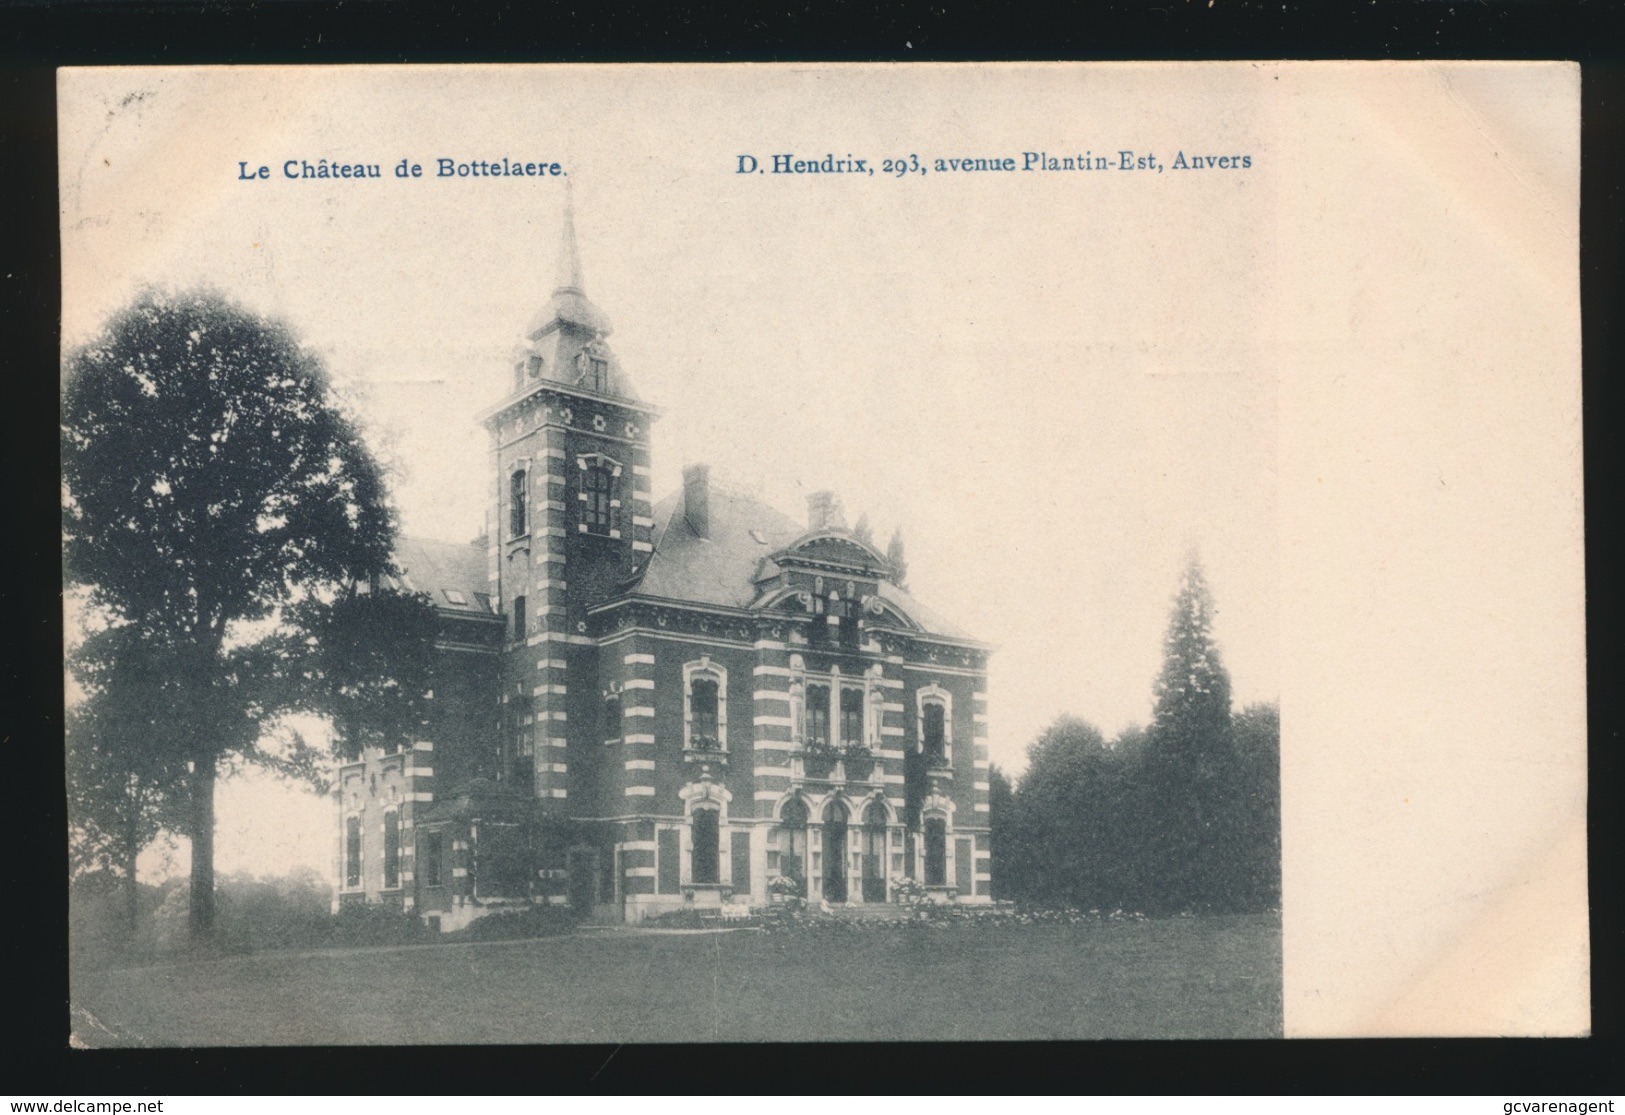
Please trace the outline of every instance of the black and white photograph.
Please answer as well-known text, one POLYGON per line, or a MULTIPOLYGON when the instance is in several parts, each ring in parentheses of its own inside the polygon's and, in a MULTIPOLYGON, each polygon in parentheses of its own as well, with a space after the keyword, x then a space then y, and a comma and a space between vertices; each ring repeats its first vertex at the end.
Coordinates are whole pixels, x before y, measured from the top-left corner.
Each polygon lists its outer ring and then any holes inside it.
POLYGON ((1578 416, 1577 75, 1563 65, 1207 65, 154 67, 63 70, 58 78, 63 299, 61 423, 72 1037, 76 1047, 1177 1039, 1586 1032, 1584 647, 1578 416), (1380 536, 1353 529, 1382 500, 1395 509, 1380 536), (1391 626, 1444 608, 1460 625, 1391 626))

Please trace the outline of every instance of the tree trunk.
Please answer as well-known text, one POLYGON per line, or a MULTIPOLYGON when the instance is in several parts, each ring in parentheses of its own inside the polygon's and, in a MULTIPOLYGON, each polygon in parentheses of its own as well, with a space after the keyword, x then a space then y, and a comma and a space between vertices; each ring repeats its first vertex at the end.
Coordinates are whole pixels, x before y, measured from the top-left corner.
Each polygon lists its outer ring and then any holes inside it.
POLYGON ((215 759, 211 757, 197 761, 192 779, 189 833, 191 844, 189 934, 194 945, 212 941, 214 934, 216 906, 214 860, 214 792, 216 780, 215 759))
POLYGON ((139 888, 137 876, 137 859, 140 849, 136 823, 133 817, 128 826, 123 851, 123 879, 125 895, 124 922, 124 937, 127 944, 134 945, 139 932, 139 888))

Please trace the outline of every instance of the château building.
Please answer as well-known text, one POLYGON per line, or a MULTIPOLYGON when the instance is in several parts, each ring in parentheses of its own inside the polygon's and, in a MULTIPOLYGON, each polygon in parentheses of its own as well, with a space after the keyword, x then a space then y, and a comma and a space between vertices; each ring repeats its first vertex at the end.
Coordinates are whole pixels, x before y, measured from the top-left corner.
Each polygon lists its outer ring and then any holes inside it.
POLYGON ((654 504, 650 488, 650 431, 660 412, 641 398, 607 342, 611 323, 584 293, 572 218, 567 209, 557 289, 526 330, 507 396, 480 416, 490 442, 487 535, 472 545, 401 539, 396 587, 428 595, 440 618, 433 715, 424 737, 342 767, 337 784, 339 902, 393 903, 448 931, 496 909, 540 902, 572 904, 596 920, 635 921, 673 909, 764 903, 787 888, 832 905, 892 902, 898 879, 913 878, 941 901, 990 902, 985 672, 988 648, 959 631, 907 592, 901 537, 882 555, 829 491, 810 496, 804 523, 712 480, 705 464, 685 469, 681 489, 654 504))

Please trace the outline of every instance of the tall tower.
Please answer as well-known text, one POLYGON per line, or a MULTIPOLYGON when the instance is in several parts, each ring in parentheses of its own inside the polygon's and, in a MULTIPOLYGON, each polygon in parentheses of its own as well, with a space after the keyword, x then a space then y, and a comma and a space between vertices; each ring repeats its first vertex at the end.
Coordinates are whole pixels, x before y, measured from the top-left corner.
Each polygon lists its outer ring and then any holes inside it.
POLYGON ((515 348, 508 396, 480 417, 489 434, 493 488, 487 523, 490 588, 506 618, 499 736, 503 777, 534 794, 546 814, 582 815, 592 812, 590 771, 597 763, 590 750, 603 697, 596 690, 596 647, 586 634, 588 609, 614 597, 635 577, 652 552, 652 511, 649 486, 649 428, 659 412, 641 401, 607 342, 610 320, 586 297, 571 203, 566 204, 556 287, 515 348))

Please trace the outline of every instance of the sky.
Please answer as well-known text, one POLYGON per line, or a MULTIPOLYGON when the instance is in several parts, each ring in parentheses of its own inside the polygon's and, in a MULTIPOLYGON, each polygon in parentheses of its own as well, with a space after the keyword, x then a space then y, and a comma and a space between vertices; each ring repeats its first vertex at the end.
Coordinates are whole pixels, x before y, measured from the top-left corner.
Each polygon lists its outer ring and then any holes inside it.
MULTIPOLYGON (((490 479, 477 412, 502 397, 520 333, 553 289, 566 178, 573 194, 586 291, 616 326, 608 341, 644 399, 664 409, 653 435, 655 498, 676 487, 684 464, 709 461, 716 482, 748 488, 800 519, 808 491, 835 489, 852 521, 866 512, 882 545, 897 526, 907 539, 911 592, 995 648, 989 668, 990 751, 996 765, 1019 772, 1028 743, 1059 714, 1072 713, 1111 733, 1147 719, 1172 596, 1187 553, 1198 550, 1217 603, 1215 631, 1239 704, 1278 699, 1277 340, 1272 330, 1275 182, 1266 170, 1205 175, 1141 171, 930 173, 934 158, 1077 152, 1249 151, 1259 147, 1256 77, 1188 83, 1163 77, 1147 99, 1133 69, 916 68, 906 83, 892 70, 487 69, 102 71, 74 74, 64 86, 61 128, 65 344, 82 343, 143 285, 210 286, 289 325, 325 359, 386 466, 406 533, 466 541, 481 531, 490 479), (739 154, 923 158, 928 174, 739 175, 739 154), (435 179, 436 158, 559 161, 561 178, 435 179), (379 163, 380 181, 305 181, 282 177, 285 160, 379 163), (401 159, 424 165, 423 179, 395 178, 401 159)), ((334 826, 328 801, 261 775, 221 786, 218 867, 266 873, 305 863, 329 871, 334 826)))

